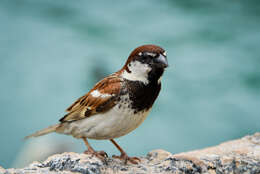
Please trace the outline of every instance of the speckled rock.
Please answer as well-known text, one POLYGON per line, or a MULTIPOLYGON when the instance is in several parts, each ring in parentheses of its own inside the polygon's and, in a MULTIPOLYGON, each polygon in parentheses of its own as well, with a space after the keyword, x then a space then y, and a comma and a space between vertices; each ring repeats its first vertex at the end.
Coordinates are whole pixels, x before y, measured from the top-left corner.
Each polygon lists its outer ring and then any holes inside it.
POLYGON ((20 174, 33 174, 37 173, 44 174, 61 173, 68 174, 72 173, 93 174, 103 174, 116 173, 120 174, 147 173, 153 174, 158 173, 162 173, 169 174, 167 173, 182 174, 201 174, 199 173, 208 174, 231 174, 229 173, 238 174, 246 173, 249 174, 260 174, 260 133, 257 133, 251 136, 247 136, 240 139, 227 142, 220 144, 220 145, 199 150, 172 155, 172 154, 163 150, 154 150, 148 153, 146 157, 141 157, 141 162, 137 165, 130 164, 126 165, 121 162, 120 160, 109 158, 104 162, 90 155, 73 153, 73 152, 58 154, 50 157, 42 163, 38 162, 34 162, 25 168, 19 169, 4 169, 0 167, 0 173, 13 174, 15 173, 20 174))

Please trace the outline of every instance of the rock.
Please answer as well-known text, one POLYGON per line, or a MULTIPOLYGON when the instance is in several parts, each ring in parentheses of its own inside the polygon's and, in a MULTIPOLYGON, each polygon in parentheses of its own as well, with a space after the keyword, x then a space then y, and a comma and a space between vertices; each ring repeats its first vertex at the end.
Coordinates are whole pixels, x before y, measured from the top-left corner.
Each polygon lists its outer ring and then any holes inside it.
POLYGON ((151 164, 154 164, 159 163, 164 160, 170 157, 171 156, 173 155, 169 152, 165 151, 161 149, 157 149, 159 150, 154 150, 150 152, 147 154, 147 158, 151 164))
POLYGON ((5 173, 6 170, 0 166, 0 173, 5 173))
POLYGON ((245 173, 256 174, 260 174, 260 133, 256 133, 256 134, 239 139, 223 143, 217 146, 207 148, 173 155, 170 153, 163 150, 154 150, 148 153, 146 157, 141 157, 141 162, 137 165, 129 164, 125 165, 120 160, 109 158, 104 162, 90 155, 68 152, 51 156, 43 162, 34 162, 25 168, 19 169, 4 169, 0 167, 0 173, 20 174, 29 173, 33 174, 39 173, 44 174, 61 173, 68 174, 72 173, 93 174, 98 174, 105 173, 103 174, 116 173, 120 174, 141 173, 146 173, 153 174, 157 173, 194 174, 218 174, 227 173, 240 174, 245 173))

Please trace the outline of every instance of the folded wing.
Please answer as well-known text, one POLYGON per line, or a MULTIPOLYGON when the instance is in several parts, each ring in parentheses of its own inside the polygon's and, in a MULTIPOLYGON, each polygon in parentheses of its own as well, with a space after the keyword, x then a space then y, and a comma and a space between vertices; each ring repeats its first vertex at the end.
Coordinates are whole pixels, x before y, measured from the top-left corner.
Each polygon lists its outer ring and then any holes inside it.
POLYGON ((115 75, 113 75, 106 78, 105 78, 96 84, 92 90, 91 90, 85 95, 81 97, 69 107, 69 108, 65 111, 70 112, 64 116, 64 117, 60 119, 60 122, 68 122, 75 121, 89 117, 95 114, 105 112, 111 109, 117 102, 117 100, 121 91, 122 82, 120 78, 119 78, 115 75))

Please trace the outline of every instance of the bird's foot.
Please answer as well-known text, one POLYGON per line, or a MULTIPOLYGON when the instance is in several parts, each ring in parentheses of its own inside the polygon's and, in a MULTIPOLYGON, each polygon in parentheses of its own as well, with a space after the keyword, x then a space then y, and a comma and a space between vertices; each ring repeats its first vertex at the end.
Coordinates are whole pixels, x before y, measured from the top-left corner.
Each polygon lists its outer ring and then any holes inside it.
POLYGON ((108 156, 106 152, 102 151, 97 151, 88 150, 84 151, 85 154, 89 154, 93 156, 95 156, 100 159, 100 160, 105 161, 105 160, 108 156))
POLYGON ((142 161, 137 157, 130 157, 125 153, 123 153, 119 156, 114 155, 111 157, 116 158, 122 160, 126 165, 128 161, 133 164, 137 164, 142 161))

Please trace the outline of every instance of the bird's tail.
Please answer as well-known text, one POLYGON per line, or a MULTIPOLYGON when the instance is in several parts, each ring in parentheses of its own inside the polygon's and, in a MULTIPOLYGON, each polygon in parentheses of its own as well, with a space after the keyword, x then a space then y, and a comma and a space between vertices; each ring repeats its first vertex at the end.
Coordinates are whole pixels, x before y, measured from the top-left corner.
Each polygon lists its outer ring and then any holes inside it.
POLYGON ((56 130, 60 125, 61 124, 55 124, 57 125, 53 125, 41 130, 34 133, 25 137, 24 139, 28 139, 29 138, 41 136, 52 132, 55 132, 56 130))

